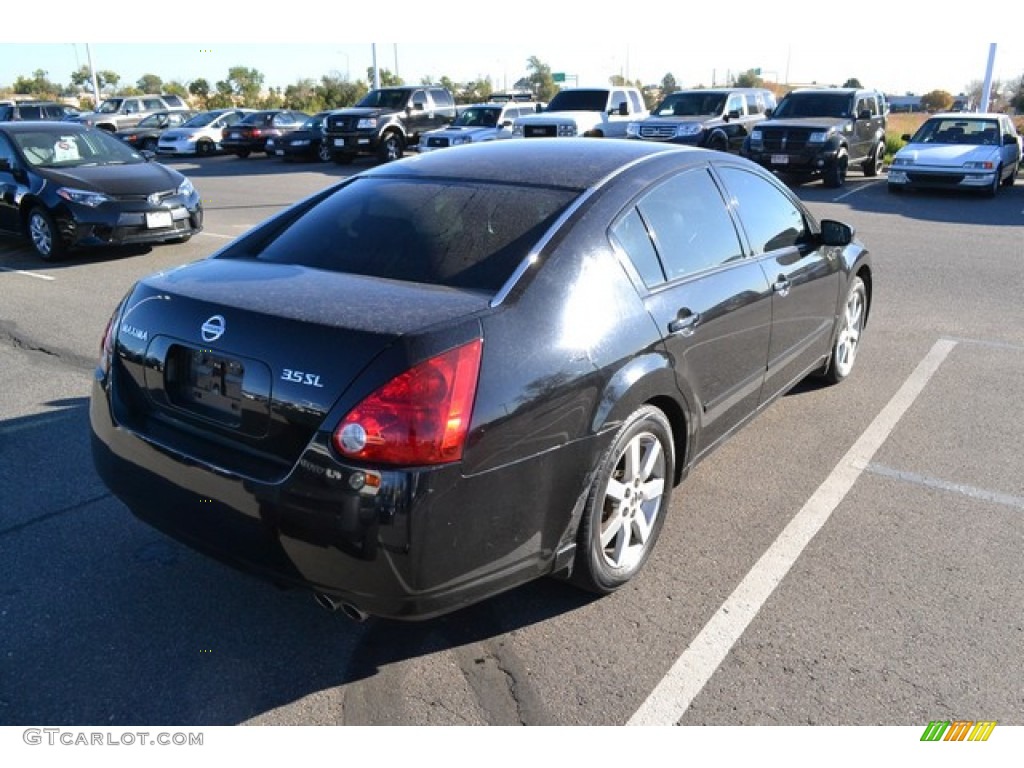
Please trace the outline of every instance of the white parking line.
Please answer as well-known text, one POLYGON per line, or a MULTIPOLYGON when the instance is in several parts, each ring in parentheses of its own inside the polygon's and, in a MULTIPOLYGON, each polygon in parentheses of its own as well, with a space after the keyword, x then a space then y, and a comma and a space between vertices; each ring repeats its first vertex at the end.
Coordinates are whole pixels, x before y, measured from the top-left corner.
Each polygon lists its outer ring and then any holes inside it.
POLYGON ((832 199, 832 202, 839 202, 872 186, 878 183, 878 180, 873 182, 868 182, 851 189, 847 192, 837 197, 832 199))
POLYGON ((674 725, 678 722, 806 547, 845 497, 876 453, 956 344, 953 340, 940 339, 929 352, 815 492, 677 660, 659 684, 630 719, 627 725, 674 725))
POLYGON ((56 279, 55 277, 41 274, 25 270, 22 270, 0 266, 0 270, 32 277, 43 280, 52 281, 56 279))
POLYGON ((228 235, 210 232, 203 231, 198 234, 202 235, 216 238, 232 240, 237 238, 233 235, 228 235))
POLYGON ((988 490, 896 469, 875 463, 870 463, 864 468, 868 473, 934 489, 966 496, 971 498, 1024 510, 1024 497, 988 490))

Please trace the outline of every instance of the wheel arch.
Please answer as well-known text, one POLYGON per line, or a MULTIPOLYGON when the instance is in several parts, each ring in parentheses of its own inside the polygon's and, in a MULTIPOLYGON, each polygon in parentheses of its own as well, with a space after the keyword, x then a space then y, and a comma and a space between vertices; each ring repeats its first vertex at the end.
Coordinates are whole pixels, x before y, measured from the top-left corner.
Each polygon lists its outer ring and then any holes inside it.
POLYGON ((591 427, 594 434, 616 428, 634 411, 644 405, 652 405, 664 413, 671 426, 675 453, 674 484, 678 485, 683 479, 692 441, 692 425, 696 422, 690 417, 691 409, 677 386, 674 369, 666 353, 659 351, 647 353, 631 359, 609 379, 602 393, 591 427))

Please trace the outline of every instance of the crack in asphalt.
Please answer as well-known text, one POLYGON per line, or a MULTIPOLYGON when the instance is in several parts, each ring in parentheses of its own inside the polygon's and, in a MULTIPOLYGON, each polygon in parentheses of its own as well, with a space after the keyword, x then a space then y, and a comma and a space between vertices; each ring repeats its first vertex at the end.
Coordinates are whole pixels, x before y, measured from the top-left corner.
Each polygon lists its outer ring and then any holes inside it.
POLYGON ((31 341, 14 331, 12 323, 0 321, 0 338, 10 346, 18 350, 45 355, 70 367, 91 369, 95 364, 95 360, 70 350, 58 349, 53 349, 31 341))
POLYGON ((112 494, 108 492, 76 503, 70 506, 44 514, 22 522, 0 529, 0 538, 15 533, 38 523, 45 522, 51 519, 80 509, 94 503, 108 498, 112 498, 112 494))

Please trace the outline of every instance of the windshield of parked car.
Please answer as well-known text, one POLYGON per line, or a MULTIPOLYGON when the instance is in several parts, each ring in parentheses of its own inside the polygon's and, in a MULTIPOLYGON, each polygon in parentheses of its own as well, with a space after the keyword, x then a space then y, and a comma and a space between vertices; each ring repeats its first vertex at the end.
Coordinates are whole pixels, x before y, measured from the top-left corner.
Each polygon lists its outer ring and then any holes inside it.
POLYGON ((168 113, 156 113, 145 118, 138 123, 137 128, 158 128, 163 127, 168 123, 169 119, 168 113))
POLYGON ((120 109, 123 99, 109 99, 102 102, 96 112, 103 114, 116 113, 120 109))
POLYGON ((562 111, 604 111, 608 101, 608 90, 576 90, 574 91, 560 91, 554 96, 549 104, 547 111, 553 112, 562 111))
POLYGON ((256 253, 240 255, 276 263, 297 264, 330 271, 494 292, 504 284, 553 222, 579 194, 579 190, 514 184, 464 182, 445 179, 357 178, 316 204, 256 253))
POLYGON ((357 107, 378 107, 390 109, 398 109, 404 106, 408 97, 408 91, 402 90, 372 90, 355 105, 357 107))
POLYGON ((726 94, 720 93, 686 93, 678 92, 669 95, 657 106, 652 114, 659 116, 692 116, 721 115, 725 108, 726 94))
POLYGON ((90 166, 143 163, 145 159, 128 145, 102 131, 84 132, 58 132, 48 131, 11 133, 11 136, 30 165, 45 168, 72 168, 90 166))
POLYGON ((839 118, 854 117, 851 113, 851 99, 848 94, 838 93, 834 94, 826 93, 802 93, 792 92, 782 99, 777 108, 772 114, 772 118, 831 117, 839 118))
POLYGON ((912 138, 912 143, 964 145, 996 145, 1000 143, 999 127, 997 121, 981 119, 965 119, 961 117, 953 118, 933 118, 926 121, 912 138))
POLYGON ((501 108, 480 107, 471 107, 463 111, 453 125, 468 127, 495 127, 500 116, 501 112, 501 108))
POLYGON ((223 112, 215 111, 203 112, 193 117, 184 123, 182 127, 201 127, 206 126, 213 122, 224 114, 223 112))

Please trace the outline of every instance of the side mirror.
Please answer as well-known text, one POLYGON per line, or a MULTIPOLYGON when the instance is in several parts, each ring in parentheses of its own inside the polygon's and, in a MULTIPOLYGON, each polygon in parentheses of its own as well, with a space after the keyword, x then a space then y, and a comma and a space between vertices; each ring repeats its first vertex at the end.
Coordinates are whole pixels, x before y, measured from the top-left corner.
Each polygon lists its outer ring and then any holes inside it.
POLYGON ((739 110, 732 110, 727 113, 726 117, 730 119, 738 119, 741 115, 739 110))
POLYGON ((821 240, 823 245, 843 247, 849 245, 853 241, 854 235, 854 229, 848 225, 838 221, 825 219, 821 221, 821 240))
POLYGON ((507 119, 501 122, 501 127, 510 127, 513 125, 513 121, 511 119, 507 119))
POLYGON ((862 120, 870 120, 872 116, 870 110, 863 110, 857 114, 857 119, 862 120))
POLYGON ((765 117, 768 118, 773 114, 774 110, 771 108, 766 108, 764 112, 765 117))
POLYGON ((12 172, 12 166, 10 160, 7 158, 0 158, 0 172, 12 172))
POLYGON ((421 102, 416 102, 412 104, 412 109, 417 111, 421 111, 425 108, 423 103, 421 102))
POLYGON ((1011 145, 1018 144, 1018 140, 1015 136, 1008 134, 1004 134, 1003 139, 1003 145, 1011 145))
POLYGON ((910 134, 904 134, 901 136, 901 140, 908 143, 910 142, 912 138, 910 134))
POLYGON ((621 116, 625 116, 629 115, 629 110, 627 102, 621 102, 618 107, 618 114, 621 116))

